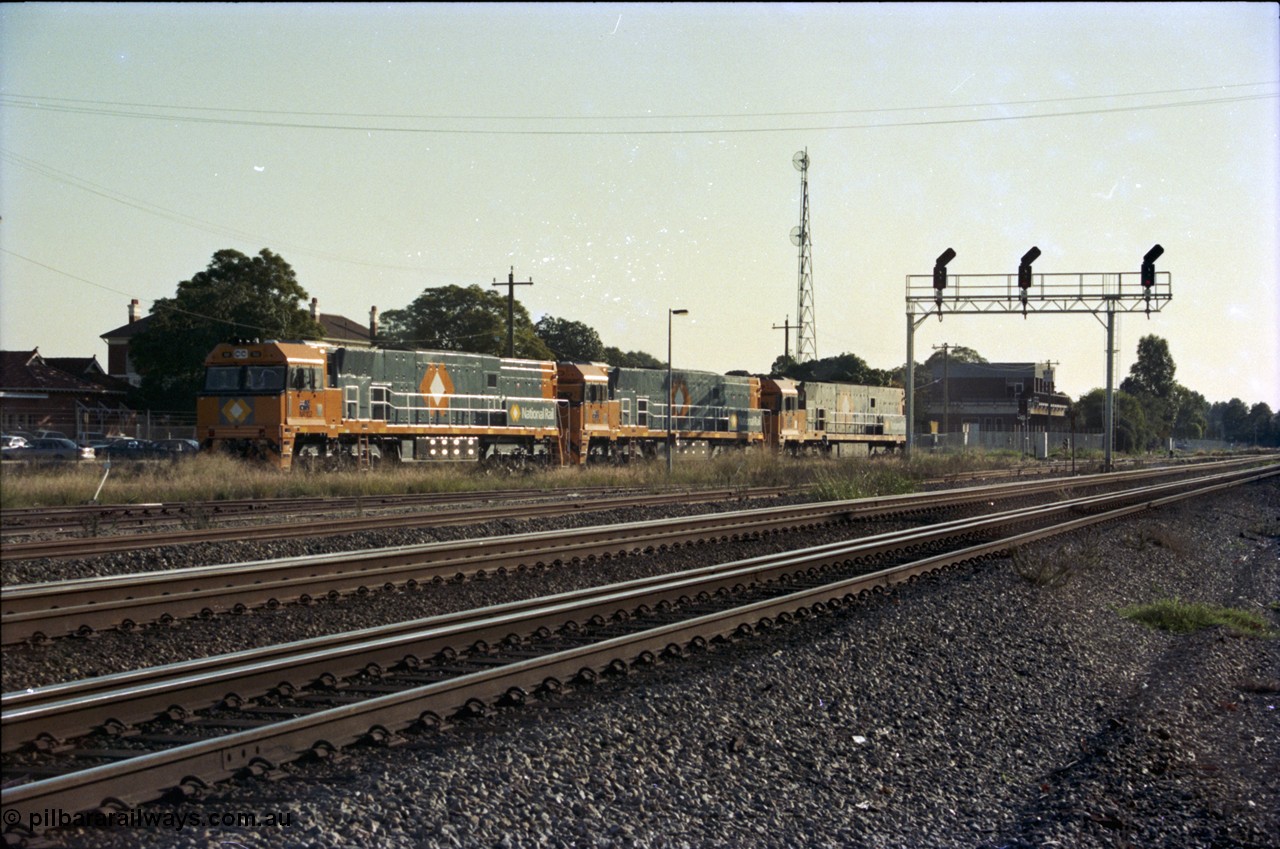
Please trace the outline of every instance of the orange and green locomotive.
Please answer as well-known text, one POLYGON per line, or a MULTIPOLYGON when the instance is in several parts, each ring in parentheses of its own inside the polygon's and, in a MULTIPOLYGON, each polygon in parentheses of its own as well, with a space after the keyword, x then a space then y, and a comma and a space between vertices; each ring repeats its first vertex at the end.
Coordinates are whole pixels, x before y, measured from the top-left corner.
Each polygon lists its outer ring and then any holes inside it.
POLYGON ((574 466, 592 461, 621 462, 673 452, 709 456, 729 450, 765 447, 790 453, 845 454, 897 448, 906 440, 902 389, 793 381, 687 370, 620 368, 599 364, 535 361, 456 352, 335 348, 307 342, 266 341, 221 343, 207 356, 205 384, 196 404, 199 435, 206 447, 264 460, 282 469, 391 462, 496 461, 574 466))
POLYGON ((208 448, 229 450, 247 457, 260 457, 286 470, 297 463, 309 466, 343 462, 480 460, 501 457, 559 460, 566 405, 556 397, 556 364, 454 352, 431 352, 325 347, 303 342, 221 343, 207 357, 205 383, 197 402, 198 435, 208 448))

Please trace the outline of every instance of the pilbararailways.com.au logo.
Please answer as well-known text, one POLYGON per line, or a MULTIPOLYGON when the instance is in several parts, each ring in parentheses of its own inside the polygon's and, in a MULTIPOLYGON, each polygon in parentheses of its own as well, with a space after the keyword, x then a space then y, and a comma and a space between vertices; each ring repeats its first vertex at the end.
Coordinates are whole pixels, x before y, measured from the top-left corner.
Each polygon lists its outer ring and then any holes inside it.
POLYGON ((157 829, 179 831, 189 828, 287 828, 294 824, 293 816, 291 812, 271 811, 248 812, 244 811, 200 812, 167 810, 87 811, 73 813, 57 808, 48 808, 29 812, 25 816, 16 809, 4 810, 2 818, 5 829, 23 826, 33 832, 54 828, 114 828, 157 829))

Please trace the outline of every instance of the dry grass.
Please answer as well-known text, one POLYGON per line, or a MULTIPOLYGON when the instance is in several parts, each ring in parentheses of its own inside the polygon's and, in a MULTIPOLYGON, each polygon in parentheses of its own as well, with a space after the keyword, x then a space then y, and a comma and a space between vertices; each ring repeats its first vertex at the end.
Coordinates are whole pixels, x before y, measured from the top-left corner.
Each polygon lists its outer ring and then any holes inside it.
POLYGON ((1056 587, 1064 585, 1076 574, 1096 567, 1102 561, 1102 548, 1097 533, 1086 533, 1077 538, 1068 540, 1052 553, 1046 552, 1043 546, 1039 546, 1033 551, 1023 548, 1014 548, 1010 553, 1011 568, 1017 575, 1035 586, 1046 587, 1056 587))
POLYGON ((283 473, 220 455, 206 454, 176 462, 114 463, 103 481, 104 465, 91 463, 38 467, 9 463, 0 468, 0 507, 60 506, 90 503, 101 485, 98 503, 148 503, 290 497, 350 496, 511 489, 618 487, 658 490, 670 487, 786 487, 827 501, 912 491, 919 480, 964 471, 1007 467, 1012 461, 1000 456, 923 456, 908 463, 898 456, 835 459, 795 458, 754 451, 733 452, 711 459, 677 457, 670 477, 662 460, 614 466, 548 469, 517 473, 490 470, 474 464, 389 466, 370 472, 283 473))

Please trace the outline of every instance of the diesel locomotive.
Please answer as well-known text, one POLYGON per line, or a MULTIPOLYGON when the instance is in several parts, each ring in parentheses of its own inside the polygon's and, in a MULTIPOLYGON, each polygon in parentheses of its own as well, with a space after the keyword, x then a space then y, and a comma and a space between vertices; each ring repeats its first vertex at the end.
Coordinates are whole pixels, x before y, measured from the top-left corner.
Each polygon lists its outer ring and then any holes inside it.
POLYGON ((849 454, 901 448, 906 437, 902 389, 783 380, 678 369, 671 372, 671 404, 667 395, 668 371, 566 362, 557 363, 456 352, 336 348, 306 342, 256 341, 221 343, 207 356, 205 382, 197 401, 197 432, 206 449, 222 449, 288 469, 294 466, 323 467, 342 463, 508 461, 571 465, 657 456, 669 450, 710 455, 726 450, 764 447, 795 453, 849 454))

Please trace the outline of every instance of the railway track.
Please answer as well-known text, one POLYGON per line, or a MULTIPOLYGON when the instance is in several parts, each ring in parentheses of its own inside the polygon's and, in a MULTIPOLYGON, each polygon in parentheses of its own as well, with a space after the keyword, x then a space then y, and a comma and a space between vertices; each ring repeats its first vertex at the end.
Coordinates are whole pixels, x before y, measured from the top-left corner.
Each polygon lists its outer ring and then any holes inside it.
POLYGON ((125 808, 175 793, 190 794, 233 775, 270 773, 284 763, 307 755, 324 757, 356 741, 391 742, 409 728, 431 727, 583 683, 700 649, 713 639, 748 635, 794 618, 822 615, 855 601, 858 596, 953 565, 1004 554, 1013 547, 1279 473, 1280 465, 1257 469, 1236 469, 1186 481, 1173 481, 888 534, 401 625, 8 694, 2 697, 6 784, 0 803, 21 824, 47 808, 69 811, 125 808))
MULTIPOLYGON (((545 517, 630 507, 776 497, 790 491, 783 487, 757 487, 745 489, 724 488, 708 490, 616 495, 566 493, 548 495, 541 500, 491 506, 344 518, 329 517, 284 523, 103 536, 81 536, 7 543, 0 551, 0 563, 24 560, 78 558, 163 546, 234 541, 307 538, 400 528, 435 527, 517 518, 545 517)), ((295 515, 295 508, 291 508, 284 515, 295 515)))
MULTIPOLYGON (((284 499, 36 508, 0 511, 0 525, 9 541, 0 550, 0 564, 24 560, 80 558, 141 549, 232 540, 263 540, 329 536, 367 531, 474 523, 512 518, 560 515, 635 506, 775 497, 792 492, 788 487, 727 488, 639 494, 611 488, 572 490, 498 491, 453 495, 442 494, 309 499, 284 499), (409 510, 471 500, 500 501, 508 505, 393 515, 313 518, 353 511, 409 510), (310 520, 268 524, 259 522, 299 515, 310 516, 310 520), (148 527, 183 524, 183 531, 149 532, 148 527), (226 522, 238 522, 237 527, 210 527, 226 522), (24 539, 37 534, 41 539, 24 539)), ((951 486, 972 480, 1043 479, 1068 471, 1069 463, 1051 463, 1038 466, 968 472, 922 481, 923 486, 951 486)))
POLYGON ((311 516, 416 509, 480 502, 494 503, 556 499, 576 500, 641 494, 642 490, 622 487, 584 487, 568 489, 519 489, 326 497, 293 497, 123 504, 87 504, 53 507, 7 508, 0 510, 0 537, 12 538, 39 532, 84 535, 88 532, 128 532, 175 525, 188 529, 194 526, 257 520, 275 520, 292 516, 311 516))
MULTIPOLYGON (((956 509, 977 501, 985 504, 1183 475, 1186 469, 1164 469, 1009 484, 997 484, 936 492, 770 508, 490 538, 90 578, 6 587, 0 603, 0 643, 7 645, 119 627, 127 629, 154 622, 234 612, 356 592, 377 587, 394 588, 623 554, 715 539, 737 539, 791 529, 956 509)), ((1213 468, 1234 469, 1240 464, 1232 461, 1213 468)))

